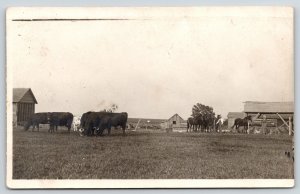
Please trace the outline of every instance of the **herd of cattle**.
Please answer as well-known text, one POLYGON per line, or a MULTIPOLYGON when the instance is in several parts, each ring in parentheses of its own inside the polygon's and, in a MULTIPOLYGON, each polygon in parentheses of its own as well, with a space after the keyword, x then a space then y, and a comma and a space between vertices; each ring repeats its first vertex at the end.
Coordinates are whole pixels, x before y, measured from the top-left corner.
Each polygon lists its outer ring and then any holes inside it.
POLYGON ((90 111, 85 113, 81 116, 80 120, 76 117, 74 117, 72 113, 66 112, 48 112, 36 113, 32 115, 24 125, 24 129, 27 130, 32 126, 33 131, 36 127, 39 132, 39 124, 49 124, 49 132, 57 131, 58 126, 63 126, 67 127, 69 132, 73 125, 73 129, 80 131, 82 135, 90 136, 95 135, 102 135, 104 130, 107 129, 109 135, 110 134, 111 128, 120 126, 123 130, 123 135, 125 132, 128 116, 126 112, 119 113, 101 112, 94 112, 90 111))
MULTIPOLYGON (((118 127, 120 126, 123 130, 124 135, 127 124, 128 114, 125 112, 120 113, 100 112, 94 112, 90 111, 85 113, 80 117, 74 117, 72 113, 66 112, 46 112, 36 113, 32 115, 24 125, 24 129, 27 130, 32 126, 32 130, 37 129, 39 132, 39 124, 49 124, 49 132, 53 132, 58 129, 58 126, 63 126, 67 127, 69 133, 72 127, 74 131, 80 131, 82 135, 90 136, 95 135, 102 135, 105 129, 108 133, 109 136, 112 127, 118 127)), ((192 131, 196 131, 209 132, 212 130, 212 126, 215 125, 216 131, 220 131, 220 128, 223 122, 220 117, 216 120, 208 119, 201 119, 189 118, 187 121, 187 132, 192 131)), ((242 119, 239 118, 235 120, 233 128, 234 126, 237 130, 241 126, 243 126, 246 133, 247 127, 249 122, 252 118, 248 116, 242 119)))

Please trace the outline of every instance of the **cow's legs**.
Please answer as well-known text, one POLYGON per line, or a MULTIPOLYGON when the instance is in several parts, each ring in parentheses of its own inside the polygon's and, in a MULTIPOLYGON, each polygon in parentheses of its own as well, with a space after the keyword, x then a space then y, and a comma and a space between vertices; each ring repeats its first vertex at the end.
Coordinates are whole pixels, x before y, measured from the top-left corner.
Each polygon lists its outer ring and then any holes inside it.
POLYGON ((122 126, 123 132, 123 137, 125 134, 126 125, 124 125, 122 126))
POLYGON ((97 131, 97 128, 95 134, 97 136, 101 136, 102 135, 104 130, 102 126, 99 126, 97 131))

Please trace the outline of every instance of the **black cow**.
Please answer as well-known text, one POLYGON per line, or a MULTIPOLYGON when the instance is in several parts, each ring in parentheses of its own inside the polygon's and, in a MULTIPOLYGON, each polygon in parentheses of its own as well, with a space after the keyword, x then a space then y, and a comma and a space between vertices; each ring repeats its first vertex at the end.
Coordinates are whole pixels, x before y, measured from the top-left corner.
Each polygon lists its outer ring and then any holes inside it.
POLYGON ((123 113, 108 113, 108 114, 103 116, 102 121, 101 119, 100 124, 99 126, 103 127, 99 130, 105 129, 103 128, 106 127, 108 131, 108 135, 109 133, 110 135, 111 127, 116 127, 120 126, 121 127, 123 131, 123 135, 125 135, 125 131, 128 117, 128 114, 125 112, 121 112, 123 113), (106 118, 107 117, 109 118, 106 118), (105 124, 102 124, 103 123, 105 124))
POLYGON ((90 111, 85 113, 81 116, 80 123, 80 129, 83 129, 84 131, 85 127, 87 120, 89 114, 93 112, 90 111))
POLYGON ((89 136, 94 135, 94 130, 98 128, 99 126, 100 120, 104 112, 87 112, 83 114, 81 118, 81 122, 80 126, 84 129, 82 133, 85 135, 89 136))
POLYGON ((45 112, 47 113, 36 113, 31 116, 26 123, 25 122, 24 128, 26 131, 31 127, 29 126, 33 126, 32 131, 34 131, 35 127, 37 127, 37 131, 39 131, 39 124, 49 124, 50 114, 50 113, 45 112))
POLYGON ((83 125, 82 123, 82 127, 85 129, 84 130, 83 134, 89 136, 94 134, 95 129, 96 129, 96 133, 97 135, 101 135, 106 128, 108 130, 108 134, 110 134, 111 128, 112 127, 116 127, 121 126, 123 130, 123 134, 125 134, 126 125, 127 121, 128 115, 126 112, 120 113, 98 112, 88 112, 84 114, 83 115, 84 119, 82 119, 83 125))
POLYGON ((68 112, 53 112, 51 113, 50 114, 49 121, 50 127, 49 132, 54 132, 54 127, 57 131, 58 126, 64 126, 68 128, 68 132, 70 132, 71 127, 73 120, 73 114, 68 112))

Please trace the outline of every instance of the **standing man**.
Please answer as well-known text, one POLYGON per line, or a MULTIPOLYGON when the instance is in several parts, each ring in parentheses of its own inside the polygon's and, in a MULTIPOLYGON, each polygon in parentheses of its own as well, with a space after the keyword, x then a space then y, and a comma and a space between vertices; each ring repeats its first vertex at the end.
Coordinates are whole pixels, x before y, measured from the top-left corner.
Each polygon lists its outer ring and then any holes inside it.
POLYGON ((263 115, 262 123, 261 124, 262 128, 262 132, 263 134, 267 134, 266 128, 267 126, 267 122, 266 115, 263 115))
POLYGON ((216 126, 217 132, 221 132, 221 127, 223 124, 224 120, 221 115, 218 115, 217 118, 216 126))

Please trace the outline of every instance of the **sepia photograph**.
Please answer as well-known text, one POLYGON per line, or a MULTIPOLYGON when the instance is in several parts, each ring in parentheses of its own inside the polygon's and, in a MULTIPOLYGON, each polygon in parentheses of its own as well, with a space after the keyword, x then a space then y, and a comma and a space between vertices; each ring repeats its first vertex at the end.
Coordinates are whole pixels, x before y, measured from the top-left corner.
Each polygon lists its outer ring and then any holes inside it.
POLYGON ((7 62, 6 66, 7 150, 7 161, 6 178, 8 187, 17 189, 30 188, 216 188, 237 187, 246 188, 269 187, 294 187, 294 11, 292 7, 268 6, 248 7, 221 7, 10 7, 6 13, 6 46, 7 62))

